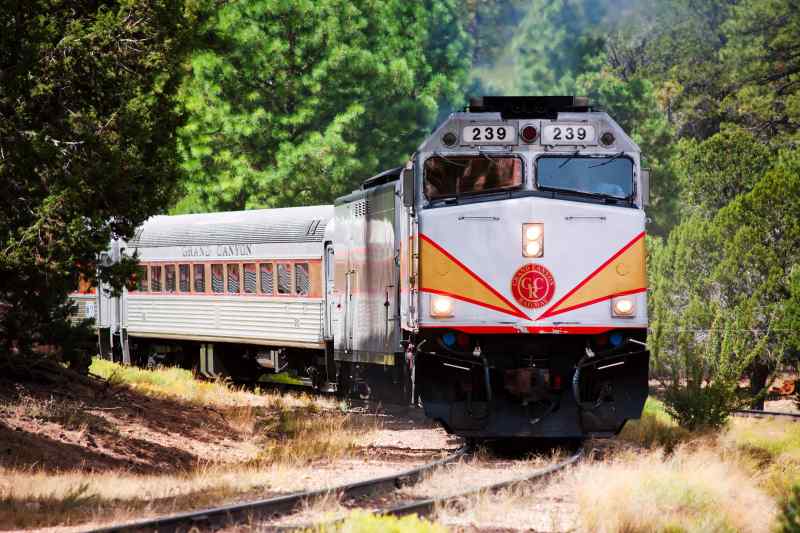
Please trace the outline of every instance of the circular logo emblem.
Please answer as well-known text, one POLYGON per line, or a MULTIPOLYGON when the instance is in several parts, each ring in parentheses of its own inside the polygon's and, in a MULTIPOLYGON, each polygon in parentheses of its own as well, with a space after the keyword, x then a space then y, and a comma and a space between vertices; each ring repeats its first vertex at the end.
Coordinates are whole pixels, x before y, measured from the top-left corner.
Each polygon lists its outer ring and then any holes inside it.
POLYGON ((555 281, 553 276, 549 270, 543 266, 536 264, 527 264, 518 269, 512 278, 511 283, 512 294, 521 305, 527 308, 539 308, 547 304, 553 297, 555 290, 555 281))

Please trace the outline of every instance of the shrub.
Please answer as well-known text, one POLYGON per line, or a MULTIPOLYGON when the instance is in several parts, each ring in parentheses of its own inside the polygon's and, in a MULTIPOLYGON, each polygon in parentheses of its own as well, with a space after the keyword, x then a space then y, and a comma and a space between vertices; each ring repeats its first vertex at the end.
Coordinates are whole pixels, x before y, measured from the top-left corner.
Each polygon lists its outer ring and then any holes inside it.
POLYGON ((794 485, 790 496, 782 507, 782 512, 779 519, 779 531, 782 533, 800 533, 800 485, 794 485))

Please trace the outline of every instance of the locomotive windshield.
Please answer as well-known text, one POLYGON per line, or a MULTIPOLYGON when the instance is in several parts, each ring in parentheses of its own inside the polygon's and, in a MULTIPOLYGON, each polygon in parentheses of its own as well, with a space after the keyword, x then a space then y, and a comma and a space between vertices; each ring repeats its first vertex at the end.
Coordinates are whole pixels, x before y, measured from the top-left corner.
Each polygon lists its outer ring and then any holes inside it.
POLYGON ((505 156, 473 155, 475 156, 435 156, 425 160, 424 171, 424 190, 426 198, 430 200, 467 194, 494 191, 519 187, 522 183, 522 162, 520 158, 505 156))
POLYGON ((570 155, 557 157, 549 156, 540 157, 536 162, 537 172, 537 184, 540 189, 572 192, 581 194, 596 195, 624 200, 630 199, 634 192, 633 169, 633 160, 620 154, 606 157, 597 157, 570 155))

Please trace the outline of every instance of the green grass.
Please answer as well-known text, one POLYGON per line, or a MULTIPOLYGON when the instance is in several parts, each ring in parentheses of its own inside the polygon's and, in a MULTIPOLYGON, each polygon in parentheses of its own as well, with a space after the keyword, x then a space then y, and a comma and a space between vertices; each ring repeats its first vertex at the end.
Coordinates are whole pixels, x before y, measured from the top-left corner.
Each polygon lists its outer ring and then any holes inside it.
POLYGON ((755 477, 759 478, 761 486, 771 495, 784 502, 788 496, 792 486, 800 480, 800 424, 786 420, 742 419, 735 419, 718 437, 719 446, 724 452, 737 457, 740 463, 747 466, 755 477))
POLYGON ((344 521, 330 526, 324 526, 310 531, 329 533, 336 532, 359 533, 443 533, 449 531, 444 526, 430 522, 413 515, 401 517, 387 516, 380 516, 364 511, 352 511, 344 521))
POLYGON ((214 406, 240 406, 253 404, 253 395, 262 396, 257 388, 253 393, 233 386, 225 380, 207 381, 195 378, 191 371, 175 367, 161 367, 151 370, 119 364, 95 357, 90 368, 90 372, 107 380, 113 387, 128 386, 148 396, 176 399, 193 405, 214 406))
POLYGON ((648 398, 646 402, 640 419, 628 422, 619 435, 619 440, 647 448, 660 447, 668 451, 672 450, 679 444, 688 440, 694 436, 691 432, 680 427, 670 416, 666 411, 662 402, 653 398, 648 398))

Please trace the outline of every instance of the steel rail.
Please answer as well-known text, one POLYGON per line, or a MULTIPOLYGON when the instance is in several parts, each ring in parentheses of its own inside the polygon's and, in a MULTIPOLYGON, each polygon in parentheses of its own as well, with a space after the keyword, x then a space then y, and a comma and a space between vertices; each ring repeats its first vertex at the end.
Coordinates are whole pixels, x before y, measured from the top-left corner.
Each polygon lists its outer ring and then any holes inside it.
MULTIPOLYGON (((512 479, 469 489, 458 493, 445 496, 403 503, 395 506, 373 511, 378 515, 384 515, 403 516, 411 514, 416 514, 420 516, 426 516, 432 514, 436 507, 438 505, 482 492, 492 492, 519 484, 543 480, 562 470, 576 463, 585 454, 585 449, 581 448, 573 455, 561 462, 538 470, 534 473, 516 477, 512 479)), ((342 523, 345 519, 344 518, 328 522, 275 528, 281 531, 312 530, 326 526, 332 526, 342 523)))
POLYGON ((425 473, 461 458, 469 451, 465 445, 446 457, 400 473, 328 488, 289 494, 266 499, 250 501, 196 511, 181 513, 93 529, 89 533, 127 532, 134 531, 165 532, 187 531, 193 528, 200 528, 204 529, 233 524, 245 520, 270 518, 291 513, 304 502, 337 493, 352 497, 361 497, 365 495, 387 492, 406 485, 417 483, 425 473))
POLYGON ((771 417, 782 418, 786 418, 796 420, 800 420, 800 413, 791 413, 772 411, 768 411, 748 409, 733 410, 733 414, 737 416, 759 418, 767 418, 771 417))

